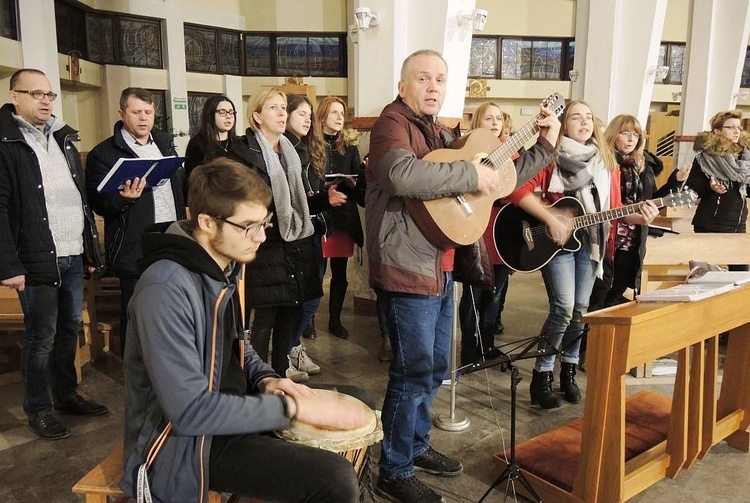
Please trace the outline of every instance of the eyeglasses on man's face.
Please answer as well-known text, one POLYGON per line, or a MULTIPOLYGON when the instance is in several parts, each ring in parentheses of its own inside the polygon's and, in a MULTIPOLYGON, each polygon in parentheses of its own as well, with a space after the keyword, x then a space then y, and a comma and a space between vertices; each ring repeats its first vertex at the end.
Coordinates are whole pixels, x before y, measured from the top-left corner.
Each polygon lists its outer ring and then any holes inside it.
POLYGON ((640 139, 640 134, 635 132, 625 131, 618 133, 622 136, 629 139, 633 139, 637 140, 640 139))
POLYGON ((13 92, 18 93, 28 94, 33 98, 40 101, 46 97, 50 102, 55 101, 58 95, 53 92, 45 92, 41 90, 13 90, 13 92))
POLYGON ((261 222, 254 222, 247 225, 241 225, 227 219, 215 216, 213 218, 243 230, 245 238, 254 238, 261 229, 267 229, 272 226, 271 221, 274 213, 270 212, 261 222))
POLYGON ((219 116, 224 117, 228 115, 232 116, 236 116, 237 112, 233 110, 221 109, 217 109, 216 112, 219 116))

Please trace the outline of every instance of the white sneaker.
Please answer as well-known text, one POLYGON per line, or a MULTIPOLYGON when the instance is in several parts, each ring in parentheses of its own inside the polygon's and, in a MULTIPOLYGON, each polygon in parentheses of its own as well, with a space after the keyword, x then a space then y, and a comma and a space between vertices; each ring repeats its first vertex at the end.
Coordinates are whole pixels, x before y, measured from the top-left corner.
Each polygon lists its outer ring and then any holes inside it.
POLYGON ((291 364, 296 370, 308 373, 310 375, 314 375, 320 372, 320 366, 315 363, 307 354, 304 345, 300 344, 300 345, 293 347, 290 352, 290 360, 291 364))
POLYGON ((309 378, 309 373, 296 369, 292 363, 290 358, 288 356, 289 362, 289 367, 286 371, 286 377, 297 383, 307 381, 309 378))

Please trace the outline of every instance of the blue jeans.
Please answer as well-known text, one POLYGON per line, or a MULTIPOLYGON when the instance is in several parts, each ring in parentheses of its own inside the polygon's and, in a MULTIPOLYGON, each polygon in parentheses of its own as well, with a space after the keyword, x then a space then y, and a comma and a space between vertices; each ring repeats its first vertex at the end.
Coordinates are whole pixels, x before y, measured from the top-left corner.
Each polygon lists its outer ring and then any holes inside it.
POLYGON ((78 333, 82 319, 83 289, 83 262, 80 256, 61 257, 57 260, 60 277, 60 286, 43 285, 33 286, 27 285, 24 291, 18 293, 24 315, 25 335, 21 356, 21 367, 24 383, 24 410, 29 418, 53 410, 48 388, 52 390, 52 398, 56 401, 63 401, 75 393, 77 386, 77 377, 74 363, 78 342, 78 333))
POLYGON ((380 321, 386 326, 393 350, 393 357, 389 370, 389 379, 381 416, 384 434, 379 464, 381 475, 387 479, 404 478, 413 475, 413 459, 429 449, 429 434, 431 427, 431 405, 436 392, 447 374, 451 340, 453 300, 453 282, 451 273, 445 273, 445 284, 441 296, 414 295, 377 290, 378 314, 387 318, 380 321))
MULTIPOLYGON (((596 264, 590 260, 588 250, 583 248, 575 253, 563 252, 554 257, 542 270, 542 274, 549 301, 549 313, 541 332, 543 338, 539 344, 540 351, 548 351, 551 345, 556 350, 562 350, 562 363, 578 363, 581 338, 584 327, 582 317, 586 312, 596 276, 596 264)), ((552 371, 554 367, 555 354, 537 357, 535 368, 538 372, 552 371)))

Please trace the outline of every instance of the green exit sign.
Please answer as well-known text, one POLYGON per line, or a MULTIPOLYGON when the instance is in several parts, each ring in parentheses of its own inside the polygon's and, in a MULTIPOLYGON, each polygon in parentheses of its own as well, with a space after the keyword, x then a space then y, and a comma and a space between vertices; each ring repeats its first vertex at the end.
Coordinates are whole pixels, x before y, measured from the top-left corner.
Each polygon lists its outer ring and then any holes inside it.
POLYGON ((185 110, 187 109, 187 105, 185 104, 176 103, 175 105, 174 103, 174 108, 177 110, 185 110))

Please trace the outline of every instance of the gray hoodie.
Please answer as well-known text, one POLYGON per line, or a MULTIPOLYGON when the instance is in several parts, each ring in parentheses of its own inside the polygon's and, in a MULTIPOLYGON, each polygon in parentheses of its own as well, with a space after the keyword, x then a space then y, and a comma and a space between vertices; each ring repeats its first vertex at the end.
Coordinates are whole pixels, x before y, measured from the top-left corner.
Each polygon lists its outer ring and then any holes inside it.
MULTIPOLYGON (((144 269, 128 308, 129 325, 123 362, 125 383, 124 473, 120 487, 127 495, 135 495, 139 470, 162 435, 166 438, 147 472, 150 489, 154 501, 185 502, 206 502, 208 498, 208 465, 212 436, 263 432, 289 427, 283 397, 257 394, 239 396, 219 392, 225 339, 241 334, 236 312, 238 266, 228 277, 191 235, 188 222, 176 222, 163 232, 146 233, 143 238, 144 269)), ((257 392, 257 385, 263 378, 276 376, 270 366, 261 360, 249 344, 244 345, 244 372, 248 380, 248 389, 257 392)))

